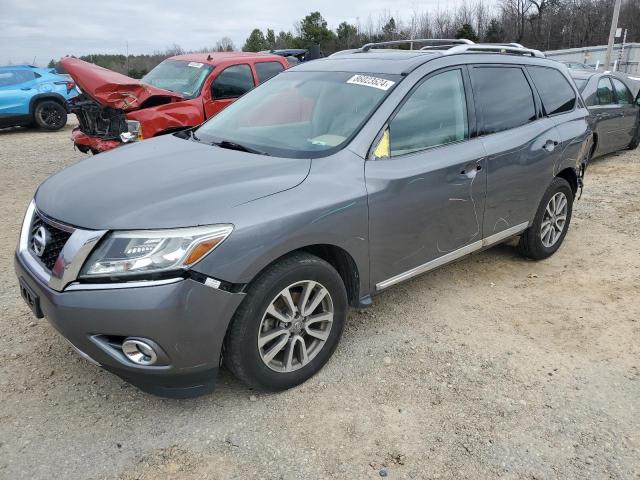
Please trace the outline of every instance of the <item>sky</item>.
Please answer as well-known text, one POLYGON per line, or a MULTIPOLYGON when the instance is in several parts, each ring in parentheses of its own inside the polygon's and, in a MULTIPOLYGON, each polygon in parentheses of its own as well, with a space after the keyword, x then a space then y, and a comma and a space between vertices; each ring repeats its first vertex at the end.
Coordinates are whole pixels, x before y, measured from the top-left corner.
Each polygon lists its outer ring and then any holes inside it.
POLYGON ((298 0, 247 0, 241 1, 189 0, 174 1, 156 0, 103 1, 83 0, 0 0, 0 65, 10 63, 33 63, 44 66, 52 59, 58 59, 66 55, 78 56, 91 53, 127 53, 138 54, 164 50, 176 44, 187 50, 213 47, 220 38, 227 36, 240 48, 253 28, 293 31, 294 24, 312 11, 320 11, 333 30, 343 21, 366 24, 370 16, 374 21, 386 13, 405 19, 415 11, 420 12, 452 9, 464 0, 371 0, 365 1, 325 0, 321 2, 306 2, 298 0))

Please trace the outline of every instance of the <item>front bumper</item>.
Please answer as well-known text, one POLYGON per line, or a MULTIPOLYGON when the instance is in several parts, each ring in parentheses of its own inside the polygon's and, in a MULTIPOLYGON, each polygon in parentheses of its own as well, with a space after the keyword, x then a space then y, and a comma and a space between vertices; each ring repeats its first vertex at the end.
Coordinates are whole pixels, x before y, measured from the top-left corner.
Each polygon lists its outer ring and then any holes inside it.
POLYGON ((72 140, 77 148, 84 153, 88 153, 90 151, 94 153, 98 153, 110 150, 124 144, 118 140, 105 140, 98 137, 88 135, 84 133, 77 127, 72 130, 72 140))
POLYGON ((16 275, 31 288, 39 298, 41 311, 50 323, 76 348, 106 369, 143 390, 156 395, 175 398, 193 397, 214 390, 224 337, 228 324, 245 294, 232 293, 210 287, 191 279, 179 279, 172 283, 152 286, 130 287, 119 283, 120 288, 100 286, 87 290, 54 291, 40 281, 31 271, 18 252, 15 258, 16 275), (162 348, 167 358, 166 366, 141 366, 134 364, 118 351, 99 340, 105 336, 122 337, 143 337, 151 340, 162 348))

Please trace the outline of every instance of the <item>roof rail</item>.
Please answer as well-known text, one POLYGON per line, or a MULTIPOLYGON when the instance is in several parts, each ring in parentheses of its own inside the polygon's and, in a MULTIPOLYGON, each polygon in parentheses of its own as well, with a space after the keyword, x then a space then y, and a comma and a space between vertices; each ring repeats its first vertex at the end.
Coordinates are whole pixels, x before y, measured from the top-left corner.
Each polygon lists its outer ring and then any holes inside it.
POLYGON ((364 45, 359 49, 355 51, 360 52, 368 52, 371 48, 376 47, 393 46, 395 45, 410 44, 410 49, 413 49, 413 43, 433 43, 455 45, 471 45, 475 43, 467 39, 407 39, 405 40, 398 40, 379 42, 369 43, 364 45))
POLYGON ((470 45, 466 44, 464 45, 456 45, 443 52, 446 55, 448 55, 469 52, 477 52, 500 53, 507 54, 526 55, 541 58, 545 58, 545 55, 541 51, 533 49, 525 48, 521 46, 512 46, 508 44, 474 44, 470 45))

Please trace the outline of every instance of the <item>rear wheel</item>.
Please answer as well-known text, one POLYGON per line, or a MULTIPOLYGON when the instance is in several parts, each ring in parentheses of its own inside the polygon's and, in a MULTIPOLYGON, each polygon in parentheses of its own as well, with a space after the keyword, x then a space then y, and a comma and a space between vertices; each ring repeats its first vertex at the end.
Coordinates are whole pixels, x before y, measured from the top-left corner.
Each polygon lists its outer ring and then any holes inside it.
POLYGON ((538 260, 547 258, 557 251, 564 239, 570 224, 574 194, 569 184, 564 178, 556 177, 547 190, 541 201, 532 224, 522 235, 518 247, 520 252, 527 257, 538 260))
POLYGON ((637 148, 640 143, 640 121, 636 127, 636 129, 635 134, 631 142, 628 147, 629 150, 633 150, 637 148))
POLYGON ((37 104, 34 113, 34 119, 39 128, 50 130, 58 130, 64 127, 67 122, 67 114, 65 108, 58 102, 51 100, 43 100, 37 104))
POLYGON ((302 383, 319 371, 333 353, 341 336, 347 313, 347 296, 345 287, 339 274, 329 263, 313 255, 301 253, 286 258, 268 269, 253 282, 245 299, 237 311, 227 334, 224 360, 229 369, 242 381, 252 387, 263 390, 276 391, 287 389, 302 383))

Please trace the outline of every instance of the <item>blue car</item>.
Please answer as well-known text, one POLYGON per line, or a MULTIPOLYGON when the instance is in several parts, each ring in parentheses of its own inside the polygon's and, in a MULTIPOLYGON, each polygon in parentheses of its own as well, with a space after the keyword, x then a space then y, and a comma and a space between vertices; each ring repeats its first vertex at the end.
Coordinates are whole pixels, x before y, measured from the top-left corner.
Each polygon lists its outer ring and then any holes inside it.
POLYGON ((68 112, 67 101, 78 95, 78 91, 74 82, 69 76, 56 73, 55 69, 34 67, 29 65, 12 65, 10 66, 0 66, 0 128, 15 126, 30 126, 34 125, 47 130, 58 130, 66 125, 68 112))

